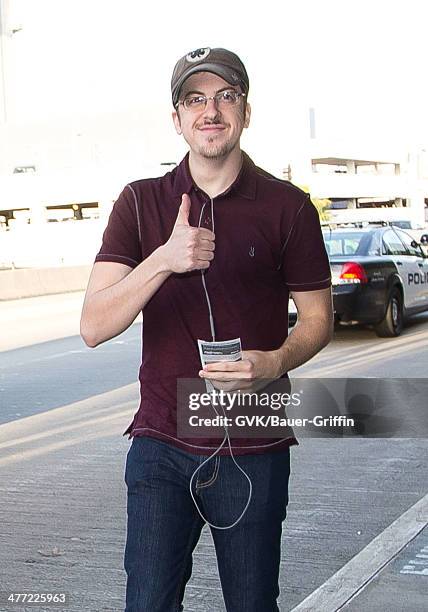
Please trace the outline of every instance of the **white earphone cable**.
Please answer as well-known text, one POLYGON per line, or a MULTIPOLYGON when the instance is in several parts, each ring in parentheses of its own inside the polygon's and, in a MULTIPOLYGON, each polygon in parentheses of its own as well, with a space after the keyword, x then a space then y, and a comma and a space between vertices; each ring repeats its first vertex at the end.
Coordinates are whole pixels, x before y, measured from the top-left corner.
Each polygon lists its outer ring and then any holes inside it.
MULTIPOLYGON (((241 520, 248 508, 252 497, 252 483, 250 478, 246 472, 239 466, 233 454, 227 425, 224 425, 225 435, 221 444, 208 458, 204 460, 192 474, 189 485, 190 493, 193 501, 199 514, 204 521, 213 528, 223 530, 232 528, 241 520), (249 485, 249 495, 245 507, 240 515, 231 525, 223 526, 214 525, 204 516, 200 510, 192 490, 193 481, 195 476, 202 467, 211 459, 218 454, 223 447, 226 440, 227 440, 231 457, 236 466, 244 475, 248 481, 249 485)), ((213 343, 215 341, 215 328, 211 304, 205 281, 205 270, 201 270, 201 277, 208 307, 211 334, 213 343)), ((213 200, 211 197, 211 210, 212 230, 214 233, 214 211, 213 200)), ((207 390, 209 389, 211 393, 216 393, 211 381, 206 381, 207 390)), ((199 216, 198 228, 200 227, 203 213, 206 203, 204 203, 199 216)), ((224 407, 219 403, 222 409, 224 418, 223 422, 227 424, 226 416, 224 412, 224 407)), ((217 416, 220 416, 212 402, 211 405, 217 416)), ((221 461, 221 455, 218 460, 221 461)))

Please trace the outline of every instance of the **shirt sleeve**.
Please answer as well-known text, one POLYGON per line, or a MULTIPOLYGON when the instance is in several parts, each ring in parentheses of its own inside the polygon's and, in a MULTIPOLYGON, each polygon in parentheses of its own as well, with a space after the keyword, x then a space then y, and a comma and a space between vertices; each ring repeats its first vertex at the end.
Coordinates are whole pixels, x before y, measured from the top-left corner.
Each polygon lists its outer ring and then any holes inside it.
POLYGON ((104 261, 122 263, 134 268, 142 261, 141 236, 141 232, 137 199, 133 188, 128 184, 123 190, 116 201, 110 214, 107 226, 103 234, 102 243, 101 247, 95 258, 96 263, 104 261))
POLYGON ((318 211, 310 199, 309 194, 305 194, 304 200, 299 209, 290 231, 283 246, 281 265, 283 277, 290 291, 307 291, 324 289, 331 286, 331 274, 329 262, 321 230, 318 211))

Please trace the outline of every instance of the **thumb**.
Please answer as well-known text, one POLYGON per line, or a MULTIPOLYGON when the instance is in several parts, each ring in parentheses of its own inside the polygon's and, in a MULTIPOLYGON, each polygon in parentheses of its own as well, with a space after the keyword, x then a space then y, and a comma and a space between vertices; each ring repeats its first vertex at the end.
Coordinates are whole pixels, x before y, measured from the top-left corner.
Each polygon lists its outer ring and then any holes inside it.
POLYGON ((189 225, 189 216, 191 204, 190 198, 188 194, 183 194, 181 203, 176 220, 175 225, 189 225))

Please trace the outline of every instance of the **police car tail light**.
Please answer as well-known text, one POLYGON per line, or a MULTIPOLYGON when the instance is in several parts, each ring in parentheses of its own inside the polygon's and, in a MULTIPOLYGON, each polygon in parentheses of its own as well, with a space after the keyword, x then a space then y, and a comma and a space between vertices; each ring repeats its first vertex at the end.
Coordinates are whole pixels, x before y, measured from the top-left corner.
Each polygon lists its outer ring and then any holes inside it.
POLYGON ((353 262, 346 262, 342 267, 339 278, 339 282, 342 284, 351 283, 359 284, 368 282, 367 276, 364 269, 360 264, 353 262))

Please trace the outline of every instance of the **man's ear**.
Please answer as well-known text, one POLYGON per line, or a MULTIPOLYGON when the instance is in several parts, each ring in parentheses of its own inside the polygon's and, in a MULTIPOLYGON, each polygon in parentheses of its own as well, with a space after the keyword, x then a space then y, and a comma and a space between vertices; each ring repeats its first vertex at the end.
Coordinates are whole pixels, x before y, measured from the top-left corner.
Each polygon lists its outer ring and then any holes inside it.
POLYGON ((247 102, 245 109, 244 126, 244 128, 248 128, 250 123, 251 113, 251 107, 249 103, 247 102))
POLYGON ((181 135, 182 134, 180 117, 178 113, 175 109, 172 113, 172 117, 177 134, 181 135))

